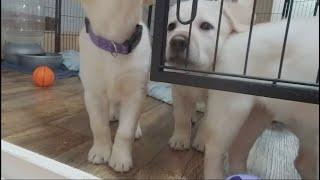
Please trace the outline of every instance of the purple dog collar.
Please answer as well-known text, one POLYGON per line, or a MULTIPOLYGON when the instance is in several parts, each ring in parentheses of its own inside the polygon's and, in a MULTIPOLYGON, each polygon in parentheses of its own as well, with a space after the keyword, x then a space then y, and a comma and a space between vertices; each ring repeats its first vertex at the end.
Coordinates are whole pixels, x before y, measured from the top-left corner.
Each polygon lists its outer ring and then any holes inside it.
POLYGON ((137 25, 134 33, 131 37, 131 38, 125 41, 124 43, 120 44, 113 41, 111 41, 102 37, 95 35, 91 28, 89 19, 85 17, 85 21, 86 31, 89 35, 91 39, 92 42, 98 47, 106 51, 110 52, 113 56, 117 56, 118 54, 122 54, 126 55, 131 53, 134 48, 138 45, 141 39, 142 35, 143 28, 141 25, 137 25))

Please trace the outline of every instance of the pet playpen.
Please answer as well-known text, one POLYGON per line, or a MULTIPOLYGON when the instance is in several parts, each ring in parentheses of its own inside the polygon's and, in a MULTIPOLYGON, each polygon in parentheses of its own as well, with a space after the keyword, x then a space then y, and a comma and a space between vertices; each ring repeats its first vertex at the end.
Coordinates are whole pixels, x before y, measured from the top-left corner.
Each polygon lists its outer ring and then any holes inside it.
MULTIPOLYGON (((151 7, 147 8, 144 13, 145 20, 151 29, 151 34, 153 38, 153 52, 152 57, 151 80, 198 87, 229 91, 276 98, 313 103, 319 104, 319 71, 313 82, 301 82, 289 81, 281 78, 282 67, 291 19, 296 17, 307 16, 318 16, 319 0, 254 0, 250 32, 248 39, 247 52, 245 60, 246 64, 242 74, 234 74, 220 73, 213 71, 209 72, 205 72, 184 68, 170 67, 166 65, 164 56, 165 52, 168 15, 168 10, 170 5, 176 2, 180 4, 182 0, 157 0, 155 8, 151 7), (272 79, 269 78, 248 76, 246 72, 247 66, 250 62, 249 58, 251 37, 253 29, 253 25, 257 23, 282 20, 280 19, 287 19, 287 24, 283 42, 282 55, 279 61, 279 70, 276 78, 272 79)), ((40 2, 44 11, 43 13, 45 26, 44 37, 42 43, 43 48, 48 52, 59 52, 67 50, 79 50, 78 43, 78 39, 79 33, 83 26, 85 15, 80 5, 79 0, 41 0, 40 2)), ((198 0, 191 0, 193 3, 193 13, 189 21, 180 22, 190 26, 190 31, 192 31, 192 23, 194 18, 197 14, 197 6, 198 0)), ((219 38, 219 32, 222 10, 219 17, 218 36, 216 44, 218 44, 219 38)), ((2 7, 6 3, 10 3, 10 0, 1 0, 2 7)), ((224 0, 220 1, 221 10, 224 5, 224 0)), ((218 46, 216 46, 215 52, 217 53, 218 46)), ((214 61, 216 63, 216 55, 214 61)))
MULTIPOLYGON (((153 42, 152 66, 151 71, 151 80, 176 84, 226 91, 276 98, 310 103, 319 104, 319 70, 315 73, 315 77, 308 82, 300 82, 288 80, 282 78, 282 73, 284 61, 284 56, 286 52, 286 45, 288 38, 291 20, 296 17, 303 16, 318 16, 319 0, 312 1, 308 0, 253 0, 253 4, 249 35, 246 50, 246 55, 244 60, 243 74, 237 74, 217 72, 215 70, 219 40, 222 12, 222 8, 227 0, 221 0, 220 5, 219 23, 217 29, 217 35, 216 46, 213 50, 215 54, 213 66, 213 71, 207 72, 188 68, 186 64, 185 69, 167 65, 165 57, 168 17, 168 12, 170 4, 170 0, 158 0, 156 4, 154 27, 153 42), (257 77, 248 75, 247 71, 247 67, 250 62, 249 56, 252 34, 255 23, 281 20, 286 19, 286 26, 283 30, 285 33, 283 39, 283 43, 281 53, 281 57, 279 60, 279 68, 275 78, 257 77)), ((181 0, 177 0, 177 17, 179 22, 189 26, 189 35, 188 44, 190 44, 190 37, 192 29, 192 24, 197 14, 197 8, 198 0, 193 0, 192 11, 188 20, 182 20, 179 15, 181 0)), ((186 56, 188 56, 189 47, 187 47, 186 56)))

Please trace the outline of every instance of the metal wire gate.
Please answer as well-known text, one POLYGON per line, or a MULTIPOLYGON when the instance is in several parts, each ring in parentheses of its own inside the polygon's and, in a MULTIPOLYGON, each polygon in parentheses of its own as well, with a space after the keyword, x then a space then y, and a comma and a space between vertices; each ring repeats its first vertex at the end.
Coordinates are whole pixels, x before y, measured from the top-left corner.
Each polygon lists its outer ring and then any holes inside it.
MULTIPOLYGON (((151 75, 151 80, 189 86, 212 89, 247 94, 287 100, 318 104, 319 104, 319 69, 317 73, 317 77, 314 77, 314 83, 291 81, 282 79, 281 77, 286 47, 291 20, 293 16, 294 4, 300 2, 295 0, 284 0, 282 6, 282 12, 277 13, 281 19, 286 19, 286 26, 281 55, 280 64, 277 76, 277 78, 268 78, 251 76, 247 76, 248 55, 250 51, 250 45, 255 15, 258 16, 257 9, 258 0, 254 0, 247 48, 244 71, 241 75, 237 74, 223 73, 213 71, 207 72, 184 68, 179 68, 166 65, 165 55, 167 34, 168 16, 170 0, 156 0, 153 36, 153 45, 151 75)), ((185 25, 189 25, 191 32, 192 28, 192 23, 197 14, 197 8, 198 0, 193 0, 192 13, 190 19, 186 21, 181 21, 179 14, 181 0, 177 0, 177 18, 180 23, 185 25)), ((216 44, 214 62, 213 68, 216 63, 222 13, 222 9, 224 5, 224 0, 221 0, 220 6, 220 11, 216 44)), ((311 2, 314 4, 311 15, 318 15, 319 0, 313 1, 311 2)), ((261 0, 265 2, 268 0, 261 0)))
POLYGON ((43 0, 46 22, 46 28, 44 40, 43 45, 47 51, 52 52, 60 52, 66 50, 79 50, 78 39, 80 30, 82 29, 84 23, 84 19, 85 15, 80 5, 79 0, 43 0))

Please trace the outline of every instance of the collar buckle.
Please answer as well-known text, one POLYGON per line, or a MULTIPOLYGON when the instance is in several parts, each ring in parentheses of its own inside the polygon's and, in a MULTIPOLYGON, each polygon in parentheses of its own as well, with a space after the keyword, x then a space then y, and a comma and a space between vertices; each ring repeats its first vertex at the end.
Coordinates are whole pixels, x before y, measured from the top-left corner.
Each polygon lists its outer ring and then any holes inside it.
POLYGON ((119 53, 117 47, 116 43, 113 41, 112 40, 113 49, 114 47, 114 52, 110 52, 113 57, 117 57, 119 53))

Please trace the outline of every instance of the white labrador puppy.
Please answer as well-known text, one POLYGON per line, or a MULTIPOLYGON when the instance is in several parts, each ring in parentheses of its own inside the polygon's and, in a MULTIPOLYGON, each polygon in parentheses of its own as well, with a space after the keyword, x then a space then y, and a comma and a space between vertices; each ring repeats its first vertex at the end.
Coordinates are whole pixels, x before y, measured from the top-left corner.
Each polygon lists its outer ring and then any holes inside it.
MULTIPOLYGON (((185 68, 186 67, 194 70, 211 71, 214 58, 215 40, 216 40, 218 24, 220 5, 219 1, 210 1, 200 0, 198 3, 198 10, 197 15, 194 21, 190 41, 189 58, 186 58, 186 54, 188 43, 189 29, 189 25, 182 25, 177 19, 177 5, 172 6, 169 12, 166 57, 168 64, 175 67, 185 68)), ((208 90, 197 88, 178 85, 172 85, 172 92, 174 112, 175 127, 173 135, 170 139, 169 142, 170 147, 177 150, 182 150, 190 148, 191 126, 191 119, 195 121, 196 104, 201 102, 206 104, 208 90)), ((220 37, 220 46, 232 31, 241 32, 249 28, 243 24, 248 24, 251 15, 250 8, 252 5, 252 1, 244 0, 234 3, 230 1, 225 1, 225 14, 222 18, 222 23, 220 37), (237 15, 238 19, 241 23, 229 19, 235 15, 237 15)), ((192 1, 181 2, 180 15, 183 20, 190 20, 192 1)), ((193 146, 198 150, 203 151, 203 138, 199 132, 194 141, 193 146)))
POLYGON ((138 125, 142 103, 146 95, 145 89, 148 78, 151 50, 148 31, 147 27, 141 23, 142 15, 143 0, 82 0, 83 7, 89 20, 87 30, 82 30, 80 36, 80 54, 81 58, 80 75, 84 90, 84 94, 85 104, 89 115, 91 128, 93 135, 93 145, 88 154, 88 160, 95 164, 108 163, 115 171, 122 172, 128 171, 132 166, 132 145, 135 136, 140 137, 141 131, 138 125), (114 117, 119 115, 116 113, 120 113, 119 126, 115 138, 114 143, 112 143, 109 125, 109 121, 114 117), (135 39, 130 43, 123 43, 131 38, 135 39), (142 29, 142 33, 138 31, 142 29))
MULTIPOLYGON (((227 152, 230 146, 234 141, 241 127, 250 116, 256 116, 250 121, 256 125, 246 129, 250 141, 254 141, 260 134, 254 131, 258 128, 260 133, 274 120, 284 123, 292 132, 296 134, 300 141, 299 154, 295 163, 298 170, 303 178, 314 179, 319 178, 317 173, 319 166, 319 107, 318 105, 267 98, 213 90, 209 90, 207 114, 205 121, 207 137, 205 148, 205 178, 213 179, 216 178, 223 178, 223 154, 227 152), (253 111, 259 111, 259 116, 252 115, 253 111), (252 129, 254 133, 255 137, 249 137, 252 129)), ((315 17, 299 20, 292 20, 284 60, 282 75, 282 79, 314 83, 316 79, 319 66, 319 18, 315 17)), ((248 67, 248 75, 273 78, 277 78, 277 74, 279 67, 281 53, 286 25, 286 21, 282 21, 277 23, 272 23, 257 25, 254 27, 248 67)), ((243 71, 246 47, 242 45, 248 41, 248 33, 242 33, 230 36, 224 43, 223 48, 220 52, 217 64, 217 71, 221 72, 241 74, 243 71)), ((245 162, 239 163, 241 168, 236 171, 245 171, 245 162)))

